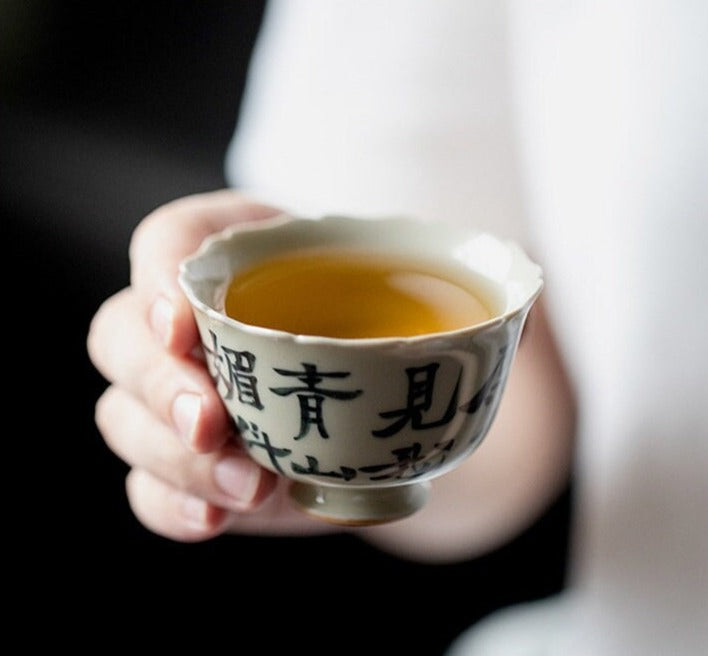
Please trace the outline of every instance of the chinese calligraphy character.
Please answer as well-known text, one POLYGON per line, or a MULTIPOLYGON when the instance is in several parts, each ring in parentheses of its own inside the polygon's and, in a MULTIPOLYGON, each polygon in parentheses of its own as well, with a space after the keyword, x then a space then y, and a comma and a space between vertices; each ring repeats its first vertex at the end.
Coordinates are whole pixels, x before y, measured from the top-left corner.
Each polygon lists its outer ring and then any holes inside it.
POLYGON ((283 470, 278 459, 283 458, 291 454, 291 450, 286 448, 281 448, 273 446, 267 433, 260 431, 259 427, 253 422, 249 422, 239 415, 237 418, 237 426, 241 435, 243 443, 248 449, 259 448, 265 450, 272 465, 279 473, 284 474, 283 470), (249 433, 253 439, 248 438, 249 433))
POLYGON ((257 389, 257 379, 254 373, 254 369, 256 358, 254 354, 248 351, 238 351, 219 344, 215 333, 209 330, 212 341, 211 347, 205 344, 203 345, 206 353, 210 358, 215 371, 212 378, 217 385, 222 382, 225 388, 224 400, 231 400, 236 389, 238 401, 259 409, 263 408, 257 389))
POLYGON ((436 420, 425 421, 424 415, 432 405, 435 377, 440 363, 432 363, 424 366, 406 368, 406 373, 408 377, 408 388, 406 404, 404 408, 378 413, 383 419, 396 418, 392 423, 382 429, 371 431, 375 437, 389 437, 400 431, 406 424, 410 423, 412 428, 416 430, 438 427, 449 423, 455 415, 460 381, 459 376, 445 412, 436 420))
POLYGON ((469 414, 474 414, 484 404, 490 404, 493 400, 496 393, 499 388, 501 375, 506 354, 508 349, 505 345, 499 352, 499 358, 489 377, 475 394, 470 401, 462 405, 459 409, 469 414))
POLYGON ((292 471, 299 474, 325 476, 328 477, 342 479, 348 482, 358 476, 356 470, 350 467, 340 466, 339 471, 334 471, 324 472, 320 470, 317 458, 310 456, 306 456, 307 464, 307 468, 294 462, 291 463, 292 471))
POLYGON ((253 372, 256 358, 253 353, 246 351, 238 351, 222 346, 222 350, 227 360, 229 371, 230 381, 236 388, 239 401, 259 409, 264 407, 260 400, 257 387, 257 379, 253 372))
POLYGON ((452 449, 455 440, 451 439, 435 445, 436 450, 426 456, 421 455, 422 445, 417 442, 409 446, 392 450, 391 453, 396 457, 396 462, 360 467, 358 471, 375 475, 369 476, 372 481, 392 479, 409 479, 419 477, 445 461, 447 453, 452 449))
POLYGON ((328 438, 329 435, 324 424, 322 408, 325 398, 340 400, 350 400, 359 396, 363 390, 346 391, 326 389, 317 386, 326 378, 344 378, 349 376, 350 372, 318 372, 315 364, 303 363, 303 371, 293 371, 275 368, 274 369, 278 374, 297 378, 304 385, 300 386, 269 388, 272 392, 280 396, 295 394, 299 400, 301 421, 299 434, 294 437, 295 441, 301 439, 307 435, 311 426, 315 426, 322 438, 328 438))

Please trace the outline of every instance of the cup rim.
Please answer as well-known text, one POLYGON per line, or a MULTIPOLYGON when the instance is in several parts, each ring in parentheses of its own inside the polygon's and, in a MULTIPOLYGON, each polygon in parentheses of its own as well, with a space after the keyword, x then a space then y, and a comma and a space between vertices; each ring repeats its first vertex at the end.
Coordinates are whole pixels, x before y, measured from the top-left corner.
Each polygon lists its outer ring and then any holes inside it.
POLYGON ((482 238, 508 249, 511 259, 509 282, 522 282, 530 288, 523 302, 517 303, 487 320, 473 325, 452 330, 408 336, 396 336, 361 338, 346 338, 301 334, 249 324, 232 318, 201 300, 192 287, 196 280, 190 270, 193 265, 207 256, 221 244, 226 244, 243 234, 272 231, 295 223, 319 225, 357 222, 399 224, 403 227, 414 225, 431 227, 432 223, 406 216, 394 216, 371 218, 363 218, 341 215, 299 216, 284 212, 269 218, 237 223, 207 236, 194 252, 180 261, 178 272, 178 283, 192 306, 216 322, 236 328, 248 334, 301 344, 320 344, 362 348, 378 347, 384 345, 417 345, 429 343, 436 340, 471 335, 496 327, 528 311, 542 291, 544 284, 542 270, 514 240, 500 238, 487 231, 447 224, 443 227, 469 239, 482 238))

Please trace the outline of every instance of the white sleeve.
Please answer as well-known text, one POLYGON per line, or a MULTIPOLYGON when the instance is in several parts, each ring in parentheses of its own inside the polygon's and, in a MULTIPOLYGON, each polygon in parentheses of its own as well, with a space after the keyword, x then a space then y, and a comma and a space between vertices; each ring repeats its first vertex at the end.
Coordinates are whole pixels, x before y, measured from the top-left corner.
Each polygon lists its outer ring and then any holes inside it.
POLYGON ((257 197, 297 213, 351 213, 365 216, 404 213, 430 220, 463 222, 510 237, 523 239, 520 182, 513 136, 504 3, 497 2, 377 0, 274 0, 268 7, 253 59, 238 127, 227 154, 226 166, 229 183, 257 197))

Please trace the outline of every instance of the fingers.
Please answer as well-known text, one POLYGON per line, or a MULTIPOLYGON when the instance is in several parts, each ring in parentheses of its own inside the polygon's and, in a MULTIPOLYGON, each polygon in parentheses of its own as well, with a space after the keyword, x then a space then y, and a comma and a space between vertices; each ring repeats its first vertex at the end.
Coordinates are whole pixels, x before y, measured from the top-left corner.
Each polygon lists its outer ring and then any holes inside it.
POLYGON ((252 461, 235 440, 228 414, 198 353, 199 339, 192 311, 176 280, 180 261, 195 251, 206 236, 239 221, 257 220, 278 214, 278 210, 249 202, 230 190, 184 198, 158 209, 141 223, 131 240, 131 287, 105 301, 91 323, 87 343, 90 358, 111 385, 96 405, 96 422, 108 446, 133 469, 127 480, 127 492, 133 511, 144 525, 160 535, 183 541, 205 540, 227 530, 310 533, 327 530, 320 523, 306 518, 289 506, 284 483, 252 461))
POLYGON ((228 516, 226 511, 204 500, 174 488, 144 470, 134 469, 129 474, 126 480, 126 489, 131 508, 142 524, 152 531, 167 538, 187 542, 202 541, 215 537, 225 530, 228 516))
POLYGON ((240 512, 251 511, 260 505, 275 489, 276 476, 256 464, 244 451, 233 444, 209 454, 193 454, 175 436, 171 428, 158 420, 136 399, 120 388, 110 387, 96 405, 96 421, 108 445, 118 456, 132 467, 147 472, 167 485, 190 496, 200 498, 218 507, 240 512))
POLYGON ((118 388, 110 387, 96 405, 96 421, 112 451, 133 468, 127 479, 127 491, 131 508, 142 524, 155 533, 181 541, 196 541, 205 540, 227 531, 245 534, 277 535, 312 535, 332 532, 332 526, 308 517, 294 508, 287 495, 287 481, 260 467, 243 451, 235 445, 229 445, 211 454, 194 454, 184 447, 175 437, 169 427, 161 424, 129 394, 118 388))
POLYGON ((88 339, 88 350, 94 364, 106 379, 115 383, 140 400, 165 424, 171 426, 187 447, 198 452, 206 452, 221 447, 232 434, 231 423, 222 402, 204 365, 192 358, 168 355, 150 332, 148 327, 140 317, 140 311, 136 295, 130 289, 120 292, 104 303, 92 321, 88 339))
POLYGON ((286 496, 286 485, 281 479, 278 483, 278 490, 256 511, 248 513, 230 512, 210 502, 171 486, 145 470, 132 469, 127 478, 126 488, 131 509, 142 524, 151 531, 168 538, 185 542, 203 541, 227 532, 265 536, 293 535, 310 536, 332 533, 334 528, 321 521, 310 518, 293 508, 286 496))
POLYGON ((144 219, 134 233, 130 248, 131 270, 131 283, 136 291, 142 309, 149 325, 167 349, 176 354, 187 354, 197 343, 198 336, 191 309, 177 282, 179 262, 197 249, 205 237, 238 222, 263 219, 278 214, 279 210, 251 202, 232 190, 224 190, 183 198, 163 206, 144 219))

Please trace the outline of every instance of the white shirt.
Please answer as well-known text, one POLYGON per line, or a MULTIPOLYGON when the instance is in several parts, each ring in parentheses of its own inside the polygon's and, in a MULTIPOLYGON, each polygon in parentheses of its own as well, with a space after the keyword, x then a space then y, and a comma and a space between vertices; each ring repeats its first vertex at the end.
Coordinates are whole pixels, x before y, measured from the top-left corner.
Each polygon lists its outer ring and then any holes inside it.
POLYGON ((269 202, 303 213, 343 212, 371 216, 403 212, 434 220, 464 221, 528 243, 545 267, 546 297, 579 394, 581 411, 577 470, 579 491, 570 588, 542 614, 530 608, 474 628, 455 645, 456 654, 699 655, 708 649, 708 241, 708 3, 698 0, 543 1, 389 0, 280 0, 271 3, 255 55, 239 128, 226 158, 232 183, 269 202))

